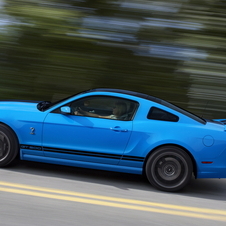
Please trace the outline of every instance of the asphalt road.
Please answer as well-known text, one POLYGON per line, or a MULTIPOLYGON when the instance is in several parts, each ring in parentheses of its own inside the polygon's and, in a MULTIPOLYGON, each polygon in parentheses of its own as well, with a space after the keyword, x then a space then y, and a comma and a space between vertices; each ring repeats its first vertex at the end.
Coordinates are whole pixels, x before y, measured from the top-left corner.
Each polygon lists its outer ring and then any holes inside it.
POLYGON ((193 180, 183 191, 176 193, 169 193, 158 191, 150 185, 144 177, 135 175, 125 174, 52 165, 31 162, 19 161, 16 164, 7 168, 0 169, 0 226, 70 226, 74 225, 79 226, 110 226, 114 225, 133 226, 143 225, 164 226, 184 226, 203 225, 208 226, 219 225, 217 226, 226 225, 226 179, 211 179, 193 180))

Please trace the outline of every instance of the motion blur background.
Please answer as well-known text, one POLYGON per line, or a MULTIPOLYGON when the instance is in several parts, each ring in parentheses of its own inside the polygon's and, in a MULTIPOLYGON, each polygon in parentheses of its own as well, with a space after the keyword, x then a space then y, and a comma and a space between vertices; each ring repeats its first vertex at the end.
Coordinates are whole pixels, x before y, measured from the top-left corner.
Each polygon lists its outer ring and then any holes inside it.
POLYGON ((226 118, 226 0, 220 0, 71 0, 0 0, 0 99, 22 99, 47 100, 54 101, 87 89, 99 87, 121 88, 145 93, 162 98, 201 116, 208 118, 226 118))

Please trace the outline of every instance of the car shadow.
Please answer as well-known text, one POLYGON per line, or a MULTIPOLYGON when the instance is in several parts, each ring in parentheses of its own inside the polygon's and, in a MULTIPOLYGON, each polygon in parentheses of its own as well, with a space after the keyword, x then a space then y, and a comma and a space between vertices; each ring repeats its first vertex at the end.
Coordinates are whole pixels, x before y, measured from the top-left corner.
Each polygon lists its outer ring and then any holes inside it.
MULTIPOLYGON (((150 185, 146 177, 142 175, 138 175, 122 173, 90 169, 74 167, 50 164, 35 162, 16 160, 16 162, 9 166, 5 168, 7 171, 11 171, 24 173, 32 175, 36 175, 52 177, 92 183, 98 184, 102 184, 112 186, 125 190, 134 189, 159 193, 166 193, 158 190, 150 185)), ((180 195, 191 197, 195 197, 199 198, 217 200, 226 201, 226 179, 198 179, 192 178, 191 182, 182 190, 178 192, 173 192, 169 194, 176 196, 180 195)))
POLYGON ((108 171, 76 167, 67 166, 61 165, 56 165, 47 163, 33 162, 27 161, 17 160, 12 164, 4 168, 8 171, 11 171, 35 175, 53 177, 72 180, 87 182, 92 183, 99 183, 112 186, 115 185, 121 189, 126 190, 132 188, 137 189, 150 190, 151 187, 145 176, 132 174, 123 173, 108 171))
POLYGON ((226 189, 226 179, 198 179, 192 178, 191 182, 189 183, 183 191, 184 195, 189 196, 202 198, 206 199, 210 199, 217 200, 226 201, 226 195, 225 197, 226 189))

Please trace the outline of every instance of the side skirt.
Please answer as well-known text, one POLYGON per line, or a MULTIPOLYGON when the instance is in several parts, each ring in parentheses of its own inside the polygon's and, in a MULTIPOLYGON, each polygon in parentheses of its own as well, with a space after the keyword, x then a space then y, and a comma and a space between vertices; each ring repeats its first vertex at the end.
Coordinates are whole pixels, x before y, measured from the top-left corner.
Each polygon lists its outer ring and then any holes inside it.
POLYGON ((21 159, 24 160, 39 162, 54 164, 60 165, 64 165, 77 167, 94 169, 111 171, 118 172, 136 174, 142 174, 142 168, 131 167, 118 165, 110 165, 98 163, 87 162, 75 161, 76 160, 61 159, 42 156, 37 156, 26 154, 22 154, 21 159))

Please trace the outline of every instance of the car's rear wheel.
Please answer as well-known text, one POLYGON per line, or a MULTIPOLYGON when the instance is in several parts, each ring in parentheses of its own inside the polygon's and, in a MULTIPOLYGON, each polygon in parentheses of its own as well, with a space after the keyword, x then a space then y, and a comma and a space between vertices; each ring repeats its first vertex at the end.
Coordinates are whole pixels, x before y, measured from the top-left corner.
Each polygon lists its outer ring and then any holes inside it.
POLYGON ((161 190, 168 191, 177 191, 181 189, 190 181, 192 174, 193 169, 193 165, 190 156, 182 149, 178 147, 174 146, 165 146, 158 149, 151 154, 147 161, 145 170, 147 178, 152 185, 161 190))
POLYGON ((15 134, 11 129, 4 125, 0 125, 0 167, 3 167, 7 165, 13 161, 16 157, 19 149, 18 140, 15 134))

